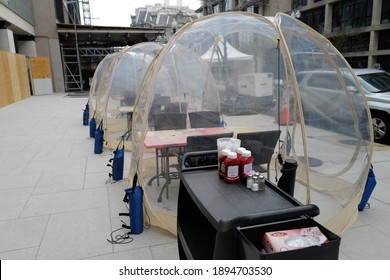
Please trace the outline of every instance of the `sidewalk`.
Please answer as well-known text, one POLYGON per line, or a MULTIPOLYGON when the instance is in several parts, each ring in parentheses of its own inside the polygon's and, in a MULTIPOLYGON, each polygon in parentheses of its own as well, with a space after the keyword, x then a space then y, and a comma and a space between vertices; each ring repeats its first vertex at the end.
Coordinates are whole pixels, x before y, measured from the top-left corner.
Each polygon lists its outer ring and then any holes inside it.
MULTIPOLYGON (((176 238, 167 232, 158 228, 145 229, 142 234, 133 236, 133 241, 128 244, 111 245, 108 241, 111 232, 121 227, 121 219, 128 224, 128 218, 117 216, 121 211, 126 213, 127 209, 122 201, 127 179, 120 182, 106 184, 110 170, 106 165, 112 156, 112 151, 105 149, 102 155, 94 155, 93 150, 93 139, 89 137, 88 127, 82 125, 82 111, 87 101, 87 97, 70 97, 63 93, 44 96, 35 96, 0 109, 0 259, 172 259, 178 259, 176 238)), ((339 259, 390 259, 390 147, 376 145, 373 161, 377 185, 370 200, 371 208, 359 213, 359 219, 342 237, 339 259)), ((126 153, 125 157, 124 178, 128 173, 131 153, 126 153)))

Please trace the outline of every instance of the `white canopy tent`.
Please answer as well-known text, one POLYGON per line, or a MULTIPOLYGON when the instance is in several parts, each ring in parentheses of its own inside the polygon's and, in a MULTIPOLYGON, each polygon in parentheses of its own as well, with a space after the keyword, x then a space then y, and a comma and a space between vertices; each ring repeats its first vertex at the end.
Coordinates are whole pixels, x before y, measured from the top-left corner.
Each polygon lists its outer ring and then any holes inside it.
POLYGON ((226 56, 226 58, 230 60, 228 61, 241 60, 253 60, 253 56, 241 52, 236 49, 228 42, 224 42, 220 39, 222 38, 217 38, 217 43, 212 45, 201 57, 204 60, 213 62, 217 62, 223 60, 222 56, 226 56))

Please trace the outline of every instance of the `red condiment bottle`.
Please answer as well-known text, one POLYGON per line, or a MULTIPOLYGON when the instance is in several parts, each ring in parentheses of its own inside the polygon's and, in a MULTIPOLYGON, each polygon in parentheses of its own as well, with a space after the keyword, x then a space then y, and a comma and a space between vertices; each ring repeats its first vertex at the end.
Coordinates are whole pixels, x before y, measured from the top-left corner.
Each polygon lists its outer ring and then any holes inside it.
POLYGON ((228 153, 232 151, 229 149, 223 149, 220 156, 219 157, 219 176, 220 178, 224 178, 225 170, 225 164, 224 162, 227 157, 228 153))
POLYGON ((225 168, 224 181, 227 183, 234 183, 239 181, 240 180, 239 171, 240 162, 237 157, 237 153, 235 152, 229 152, 224 162, 225 164, 225 168))
POLYGON ((240 158, 240 177, 242 178, 246 178, 246 174, 249 174, 250 171, 252 171, 252 167, 254 159, 251 154, 251 151, 247 150, 244 150, 240 158))
POLYGON ((241 156, 243 151, 246 150, 244 147, 240 147, 236 149, 237 157, 239 160, 241 156))

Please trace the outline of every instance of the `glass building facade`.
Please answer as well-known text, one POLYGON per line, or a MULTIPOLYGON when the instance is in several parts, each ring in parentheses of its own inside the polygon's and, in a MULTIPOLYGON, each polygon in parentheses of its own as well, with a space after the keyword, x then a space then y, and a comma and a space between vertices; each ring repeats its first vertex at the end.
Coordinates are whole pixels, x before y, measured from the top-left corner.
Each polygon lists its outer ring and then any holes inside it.
POLYGON ((32 5, 32 1, 30 0, 0 0, 1 3, 6 5, 11 10, 21 17, 29 23, 34 25, 34 19, 32 5))
POLYGON ((390 1, 386 0, 310 0, 306 1, 300 0, 293 0, 291 3, 291 11, 295 11, 299 10, 300 14, 299 19, 327 37, 345 57, 352 67, 372 67, 379 64, 381 68, 390 71, 390 30, 390 1))

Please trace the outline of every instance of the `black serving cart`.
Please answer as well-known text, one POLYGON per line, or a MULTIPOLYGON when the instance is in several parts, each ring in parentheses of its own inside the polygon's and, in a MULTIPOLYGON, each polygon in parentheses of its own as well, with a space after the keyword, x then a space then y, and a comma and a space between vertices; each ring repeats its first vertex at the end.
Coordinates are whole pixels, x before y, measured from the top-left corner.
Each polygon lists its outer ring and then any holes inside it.
POLYGON ((209 152, 193 152, 184 155, 181 162, 179 197, 178 199, 177 230, 179 253, 180 259, 338 259, 340 237, 330 231, 312 219, 319 214, 319 208, 314 204, 304 205, 270 182, 266 181, 266 191, 254 192, 247 188, 245 182, 228 184, 219 178, 216 151, 209 152), (321 245, 283 252, 266 254, 261 252, 261 239, 264 233, 270 231, 291 229, 316 226, 327 236, 328 242, 321 245))

